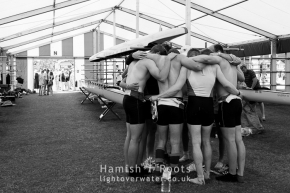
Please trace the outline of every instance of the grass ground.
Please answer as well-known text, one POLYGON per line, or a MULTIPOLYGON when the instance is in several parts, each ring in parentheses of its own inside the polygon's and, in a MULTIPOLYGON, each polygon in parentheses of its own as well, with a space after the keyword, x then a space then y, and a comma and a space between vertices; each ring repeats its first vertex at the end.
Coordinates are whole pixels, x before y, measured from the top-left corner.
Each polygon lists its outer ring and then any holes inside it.
MULTIPOLYGON (((113 108, 122 118, 121 122, 110 112, 101 123, 97 118, 103 110, 96 102, 92 104, 87 101, 81 106, 80 101, 85 97, 80 93, 67 93, 65 94, 56 94, 52 97, 46 96, 30 95, 16 101, 16 106, 12 107, 0 108, 0 192, 8 193, 13 192, 69 192, 139 192, 160 192, 160 186, 152 182, 105 182, 103 177, 125 177, 124 173, 117 173, 101 172, 100 166, 114 167, 123 166, 123 145, 126 133, 124 112, 120 105, 113 108)), ((290 141, 289 118, 290 106, 266 104, 267 120, 264 124, 266 130, 265 134, 251 136, 244 138, 247 152, 245 176, 246 184, 224 183, 213 180, 204 186, 199 186, 186 182, 172 184, 171 192, 259 192, 290 192, 290 141)), ((212 138, 213 154, 213 163, 217 161, 217 140, 212 138)), ((197 174, 193 173, 189 177, 193 177, 197 174)))

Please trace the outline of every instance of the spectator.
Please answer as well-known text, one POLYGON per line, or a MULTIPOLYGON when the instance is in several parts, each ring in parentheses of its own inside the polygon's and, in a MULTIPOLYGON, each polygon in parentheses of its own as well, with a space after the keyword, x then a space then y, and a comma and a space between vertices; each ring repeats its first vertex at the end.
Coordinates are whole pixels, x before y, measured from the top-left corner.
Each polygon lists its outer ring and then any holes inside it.
POLYGON ((52 71, 51 71, 48 76, 48 89, 47 94, 48 96, 50 94, 52 97, 53 93, 53 88, 52 90, 53 84, 54 76, 52 71))
MULTIPOLYGON (((260 90, 264 88, 261 88, 259 81, 256 76, 255 72, 253 70, 247 69, 247 67, 244 63, 241 67, 242 72, 243 71, 245 79, 246 86, 254 90, 260 90)), ((265 121, 265 111, 264 104, 263 102, 259 102, 261 103, 257 103, 260 105, 260 109, 262 114, 262 120, 265 121)), ((252 103, 254 102, 249 102, 252 103)))
POLYGON ((42 70, 40 75, 39 76, 39 96, 41 96, 45 93, 43 93, 44 85, 44 71, 42 70))
POLYGON ((43 95, 46 95, 48 80, 48 74, 47 73, 48 69, 44 69, 43 74, 44 79, 43 90, 43 95))

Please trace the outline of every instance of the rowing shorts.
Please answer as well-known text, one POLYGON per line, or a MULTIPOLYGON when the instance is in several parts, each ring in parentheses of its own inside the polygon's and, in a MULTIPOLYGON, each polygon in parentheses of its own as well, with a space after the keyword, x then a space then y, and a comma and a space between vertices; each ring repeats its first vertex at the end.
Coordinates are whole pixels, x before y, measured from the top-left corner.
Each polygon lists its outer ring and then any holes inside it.
POLYGON ((220 127, 233 127, 241 125, 241 118, 242 108, 242 104, 240 99, 232 99, 229 103, 227 102, 221 102, 219 105, 219 119, 220 127))
POLYGON ((183 122, 183 112, 184 106, 182 102, 182 99, 178 98, 172 98, 172 102, 170 98, 166 98, 165 101, 159 100, 157 108, 158 116, 157 126, 158 125, 165 126, 171 124, 182 124, 183 122), (176 103, 176 102, 180 102, 181 104, 176 103))
POLYGON ((152 120, 150 119, 152 119, 151 108, 151 101, 147 100, 146 99, 144 111, 146 121, 148 119, 152 120))
POLYGON ((211 125, 214 121, 214 117, 213 98, 211 97, 205 97, 193 96, 189 96, 188 100, 187 111, 187 123, 191 125, 198 125, 207 126, 211 125))
POLYGON ((125 111, 126 115, 126 122, 132 124, 141 124, 145 123, 145 103, 138 99, 132 96, 126 95, 125 94, 123 101, 123 107, 125 111))

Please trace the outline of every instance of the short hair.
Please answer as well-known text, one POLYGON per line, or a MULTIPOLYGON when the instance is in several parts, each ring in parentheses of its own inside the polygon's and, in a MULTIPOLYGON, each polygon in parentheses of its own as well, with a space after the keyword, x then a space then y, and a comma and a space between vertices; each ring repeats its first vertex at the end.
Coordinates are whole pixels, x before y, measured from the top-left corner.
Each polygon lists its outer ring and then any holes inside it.
POLYGON ((224 53, 223 47, 221 45, 217 44, 215 44, 214 47, 215 52, 219 52, 224 53))
POLYGON ((198 49, 192 48, 188 51, 187 56, 187 57, 191 57, 195 56, 200 55, 200 51, 198 49))
POLYGON ((158 51, 160 55, 167 55, 167 51, 166 50, 161 44, 156 44, 158 45, 153 46, 150 51, 152 53, 158 53, 158 51))
POLYGON ((203 55, 211 55, 209 54, 213 53, 210 49, 206 48, 202 50, 199 52, 203 55))
POLYGON ((50 75, 53 76, 53 72, 51 71, 50 70, 50 75))
POLYGON ((171 48, 172 50, 172 43, 167 41, 166 41, 161 44, 166 50, 168 54, 171 48))
POLYGON ((168 51, 168 55, 169 53, 173 53, 180 54, 180 53, 177 49, 173 48, 172 48, 168 51))

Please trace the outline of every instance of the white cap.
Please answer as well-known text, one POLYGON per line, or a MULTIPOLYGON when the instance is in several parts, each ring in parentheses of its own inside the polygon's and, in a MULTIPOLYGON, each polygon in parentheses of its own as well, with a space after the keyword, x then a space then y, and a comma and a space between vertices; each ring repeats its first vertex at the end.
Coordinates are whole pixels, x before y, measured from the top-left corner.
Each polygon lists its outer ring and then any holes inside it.
POLYGON ((192 48, 188 45, 184 45, 180 50, 180 54, 182 54, 186 56, 187 56, 188 51, 192 48))

